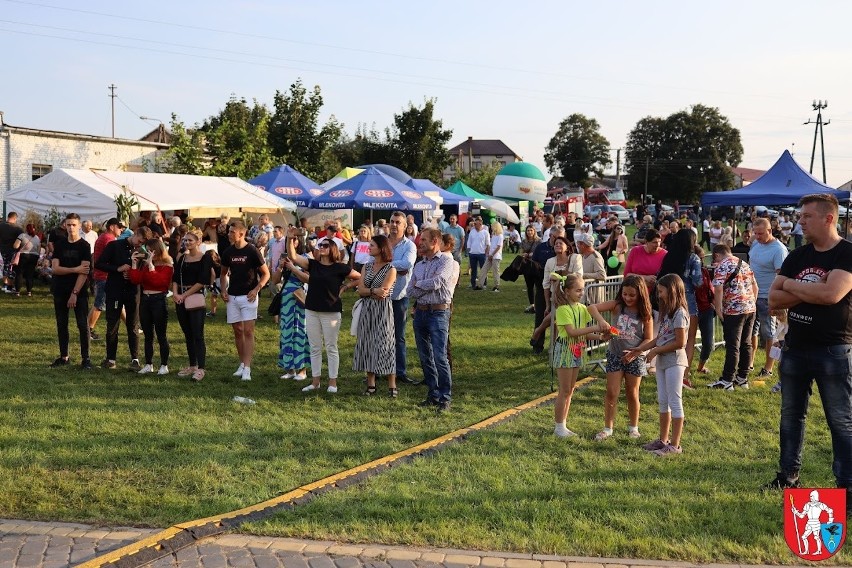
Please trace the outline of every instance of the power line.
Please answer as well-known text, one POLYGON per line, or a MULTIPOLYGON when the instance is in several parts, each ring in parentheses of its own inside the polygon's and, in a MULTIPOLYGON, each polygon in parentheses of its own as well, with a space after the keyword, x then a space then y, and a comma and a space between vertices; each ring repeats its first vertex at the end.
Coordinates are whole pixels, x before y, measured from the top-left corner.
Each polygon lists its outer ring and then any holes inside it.
POLYGON ((692 89, 677 85, 649 84, 617 80, 580 77, 549 71, 506 67, 461 61, 427 57, 360 48, 348 45, 344 46, 297 40, 274 36, 242 32, 230 29, 216 28, 165 21, 76 8, 72 8, 22 0, 0 0, 9 3, 97 16, 180 28, 184 29, 233 35, 239 37, 259 39, 313 47, 319 47, 344 51, 348 53, 355 52, 376 55, 472 68, 477 68, 493 71, 521 73, 529 75, 557 77, 581 81, 606 82, 630 86, 652 87, 656 89, 677 90, 707 94, 733 95, 780 100, 790 100, 786 97, 762 94, 758 95, 740 92, 711 91, 704 89, 692 89))

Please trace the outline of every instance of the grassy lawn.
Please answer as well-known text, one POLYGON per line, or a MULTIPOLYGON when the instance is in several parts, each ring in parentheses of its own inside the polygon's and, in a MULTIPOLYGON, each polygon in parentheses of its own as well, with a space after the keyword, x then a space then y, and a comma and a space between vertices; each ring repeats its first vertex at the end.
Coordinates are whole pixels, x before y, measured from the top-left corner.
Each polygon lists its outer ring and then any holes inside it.
MULTIPOLYGON (((361 377, 350 371, 354 338, 341 333, 341 392, 303 396, 300 383, 279 380, 275 363, 277 332, 269 318, 260 320, 253 382, 243 383, 231 377, 237 356, 223 314, 208 323, 208 376, 200 385, 176 378, 174 371, 185 362, 185 348, 175 318, 169 320, 173 352, 172 375, 139 377, 124 370, 83 373, 77 367, 55 372, 45 366, 57 356, 52 305, 44 288, 31 299, 0 296, 0 317, 6 331, 1 341, 4 401, 0 417, 0 517, 161 527, 250 505, 316 479, 433 438, 549 392, 550 374, 543 357, 533 357, 527 344, 533 316, 521 314, 527 300, 521 284, 503 283, 501 294, 458 290, 453 325, 455 396, 452 411, 442 417, 414 405, 423 397, 422 387, 402 386, 399 399, 361 397, 361 377), (256 399, 255 407, 232 403, 234 394, 256 399)), ((685 394, 686 422, 683 456, 663 460, 644 453, 624 435, 626 409, 621 405, 614 438, 600 445, 591 439, 602 424, 603 385, 597 381, 576 395, 568 425, 582 437, 567 441, 552 437, 552 407, 540 408, 430 457, 394 469, 359 486, 326 495, 295 511, 242 527, 256 533, 358 541, 580 555, 625 556, 707 562, 794 563, 782 537, 781 494, 762 494, 756 489, 774 475, 777 459, 778 398, 762 388, 730 394, 700 389, 685 394)), ((811 404, 803 477, 810 486, 832 486, 830 440, 817 396, 811 404)), ((656 436, 655 383, 643 383, 641 427, 644 441, 656 436)), ((409 329, 409 367, 413 377, 421 376, 409 329)), ((714 379, 721 367, 720 351, 710 361, 714 379)), ((103 358, 103 341, 93 345, 93 361, 103 358)), ((119 347, 120 363, 127 363, 126 343, 119 347)), ((72 339, 72 359, 80 360, 72 339)))

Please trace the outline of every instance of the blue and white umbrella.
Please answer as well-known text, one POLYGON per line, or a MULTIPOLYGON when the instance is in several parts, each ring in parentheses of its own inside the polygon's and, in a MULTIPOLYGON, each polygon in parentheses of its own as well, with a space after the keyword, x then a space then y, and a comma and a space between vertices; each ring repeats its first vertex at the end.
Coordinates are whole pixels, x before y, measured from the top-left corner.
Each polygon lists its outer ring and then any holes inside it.
POLYGON ((414 189, 399 182, 375 168, 369 167, 363 172, 340 183, 311 200, 309 207, 315 209, 363 209, 416 211, 433 210, 438 206, 435 202, 414 189))
POLYGON ((293 202, 299 207, 307 207, 311 199, 324 191, 318 184, 287 165, 283 165, 251 179, 247 182, 276 196, 293 202))

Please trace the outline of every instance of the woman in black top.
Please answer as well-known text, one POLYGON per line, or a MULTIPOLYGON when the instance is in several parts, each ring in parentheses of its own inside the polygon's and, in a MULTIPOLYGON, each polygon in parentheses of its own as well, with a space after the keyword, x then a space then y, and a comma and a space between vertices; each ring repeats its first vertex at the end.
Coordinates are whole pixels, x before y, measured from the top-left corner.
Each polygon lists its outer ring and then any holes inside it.
POLYGON ((203 292, 205 287, 211 283, 212 260, 209 254, 203 254, 200 249, 202 241, 202 234, 200 230, 194 229, 185 235, 186 252, 179 256, 174 269, 172 288, 178 322, 185 336, 189 361, 189 365, 178 372, 178 376, 185 377, 189 376, 195 381, 200 381, 205 377, 206 348, 204 337, 205 310, 203 304, 201 309, 187 310, 184 305, 184 300, 190 295, 203 292))
POLYGON ((288 259, 285 266, 292 270, 294 264, 309 274, 307 295, 305 305, 305 315, 307 332, 310 348, 312 383, 303 388, 303 393, 319 389, 322 372, 322 348, 324 343, 328 360, 329 374, 329 384, 327 392, 336 394, 339 365, 339 356, 337 343, 342 315, 341 293, 352 286, 344 285, 345 279, 356 280, 360 279, 360 273, 342 262, 340 250, 334 241, 324 238, 320 240, 314 253, 314 259, 310 260, 296 254, 295 242, 298 238, 292 228, 288 233, 288 259))

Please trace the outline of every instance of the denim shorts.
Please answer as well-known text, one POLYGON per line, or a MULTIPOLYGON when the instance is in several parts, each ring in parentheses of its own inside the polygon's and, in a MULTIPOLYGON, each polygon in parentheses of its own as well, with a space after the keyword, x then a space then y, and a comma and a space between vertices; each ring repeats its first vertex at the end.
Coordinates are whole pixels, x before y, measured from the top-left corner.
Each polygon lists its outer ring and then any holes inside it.
POLYGON ((622 354, 617 354, 607 351, 606 365, 605 369, 607 373, 621 372, 632 375, 642 377, 647 375, 647 367, 644 355, 640 356, 628 363, 621 362, 622 354))
POLYGON ((776 318, 771 316, 767 298, 758 298, 756 301, 756 312, 752 335, 759 335, 764 339, 773 339, 776 329, 776 318))
POLYGON ((94 299, 93 304, 94 309, 102 312, 106 310, 106 299, 105 290, 106 280, 93 280, 94 299))

